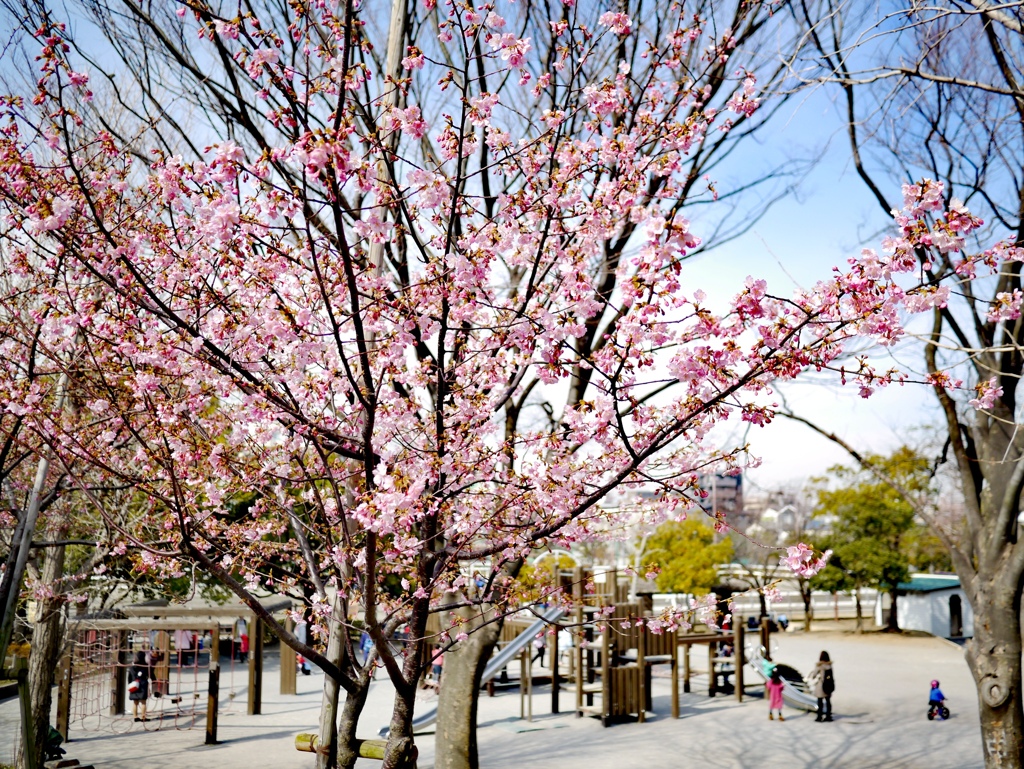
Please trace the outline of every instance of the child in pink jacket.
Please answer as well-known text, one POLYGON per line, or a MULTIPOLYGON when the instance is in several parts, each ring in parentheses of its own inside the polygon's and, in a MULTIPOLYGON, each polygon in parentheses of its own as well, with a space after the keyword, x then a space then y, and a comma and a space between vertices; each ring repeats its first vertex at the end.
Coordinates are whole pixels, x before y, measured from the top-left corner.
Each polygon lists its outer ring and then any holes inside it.
POLYGON ((774 711, 778 711, 780 722, 785 720, 782 712, 783 704, 783 692, 784 684, 778 669, 773 669, 770 678, 766 683, 766 687, 769 704, 769 719, 774 721, 774 711))

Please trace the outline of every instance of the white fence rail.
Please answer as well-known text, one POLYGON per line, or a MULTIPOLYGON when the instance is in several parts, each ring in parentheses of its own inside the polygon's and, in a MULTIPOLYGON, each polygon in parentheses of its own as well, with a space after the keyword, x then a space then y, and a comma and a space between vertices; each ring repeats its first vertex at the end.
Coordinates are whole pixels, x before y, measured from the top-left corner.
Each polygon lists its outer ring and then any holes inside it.
MULTIPOLYGON (((854 596, 841 594, 836 596, 826 592, 815 591, 812 595, 811 604, 814 617, 820 619, 852 619, 856 617, 856 600, 854 596)), ((786 614, 791 621, 801 621, 804 613, 804 605, 798 590, 787 590, 784 585, 779 591, 781 600, 771 602, 768 607, 771 614, 775 615, 786 614)), ((760 605, 757 594, 752 592, 733 597, 734 615, 739 616, 759 615, 760 605)), ((685 594, 660 594, 654 594, 654 610, 659 611, 671 605, 687 606, 692 596, 685 594)), ((860 596, 863 616, 873 621, 877 591, 873 589, 863 589, 860 596)))

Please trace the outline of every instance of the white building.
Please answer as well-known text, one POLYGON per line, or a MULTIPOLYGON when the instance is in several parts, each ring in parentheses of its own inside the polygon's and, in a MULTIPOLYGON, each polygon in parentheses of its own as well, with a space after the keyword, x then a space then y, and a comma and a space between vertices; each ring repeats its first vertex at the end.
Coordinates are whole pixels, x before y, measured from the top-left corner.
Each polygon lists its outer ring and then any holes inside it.
MULTIPOLYGON (((908 582, 898 584, 897 617, 900 628, 925 631, 939 637, 954 638, 973 636, 973 611, 960 584, 959 578, 953 575, 913 574, 908 582)), ((875 622, 884 626, 890 600, 888 593, 879 593, 875 608, 875 622)))
POLYGON ((803 516, 800 516, 794 505, 785 505, 781 509, 777 509, 770 507, 764 511, 760 519, 760 524, 764 529, 781 533, 790 532, 798 528, 803 522, 803 516))

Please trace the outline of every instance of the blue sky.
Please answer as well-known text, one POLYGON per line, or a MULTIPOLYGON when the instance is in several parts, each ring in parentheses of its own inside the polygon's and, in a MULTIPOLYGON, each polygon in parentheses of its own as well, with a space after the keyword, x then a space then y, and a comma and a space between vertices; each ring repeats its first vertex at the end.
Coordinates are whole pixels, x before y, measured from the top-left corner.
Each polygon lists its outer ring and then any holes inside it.
MULTIPOLYGON (((877 246, 890 222, 854 170, 844 129, 826 92, 820 89, 788 107, 762 137, 762 144, 751 143, 739 150, 733 163, 736 168, 760 167, 788 154, 824 152, 821 159, 801 184, 797 195, 780 201, 745 236, 695 258, 684 273, 692 282, 688 288, 701 287, 713 299, 725 300, 738 292, 748 274, 767 279, 771 292, 786 295, 799 285, 808 287, 866 246, 877 246)), ((854 386, 843 387, 829 377, 818 375, 785 388, 786 399, 795 410, 865 451, 889 451, 907 440, 908 429, 936 422, 938 412, 931 392, 919 385, 889 388, 863 400, 854 386)), ((781 418, 764 429, 735 427, 732 440, 750 440, 753 453, 762 458, 762 466, 748 473, 753 485, 767 488, 799 482, 837 463, 852 463, 848 454, 829 440, 819 436, 803 425, 781 418)), ((901 361, 919 366, 920 352, 912 348, 901 352, 901 361)), ((899 201, 900 191, 896 187, 882 190, 892 201, 899 201)), ((698 221, 693 230, 702 231, 698 221)))

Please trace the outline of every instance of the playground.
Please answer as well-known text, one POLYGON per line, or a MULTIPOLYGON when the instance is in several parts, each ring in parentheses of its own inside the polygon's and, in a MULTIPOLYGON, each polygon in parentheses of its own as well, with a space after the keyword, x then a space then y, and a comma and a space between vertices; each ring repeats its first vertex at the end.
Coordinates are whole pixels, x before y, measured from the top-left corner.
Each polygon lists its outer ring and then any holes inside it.
MULTIPOLYGON (((786 722, 768 721, 766 703, 760 698, 759 679, 751 670, 742 704, 732 695, 709 696, 705 669, 694 654, 691 693, 680 692, 679 719, 673 719, 670 665, 658 665, 651 674, 650 709, 643 724, 628 720, 603 729, 600 719, 575 717, 571 683, 563 692, 562 713, 550 715, 549 685, 540 683, 542 668, 536 667, 531 721, 520 718, 522 701, 517 689, 499 690, 494 698, 482 694, 479 737, 483 768, 508 769, 525 765, 577 769, 618 769, 623 766, 669 767, 684 762, 709 768, 795 767, 965 769, 983 766, 975 691, 960 648, 944 640, 923 636, 826 632, 773 634, 772 657, 807 673, 822 648, 830 650, 837 682, 835 723, 816 723, 813 714, 787 708, 786 722), (939 678, 953 714, 948 722, 929 722, 925 716, 928 681, 939 678)), ((219 769, 251 769, 255 766, 311 769, 313 756, 295 751, 294 736, 315 727, 320 703, 322 675, 298 676, 295 694, 278 694, 278 653, 266 651, 262 714, 249 716, 244 707, 224 707, 219 716, 218 745, 204 745, 204 729, 173 726, 155 731, 130 723, 72 732, 67 756, 97 767, 133 769, 143 766, 158 769, 215 763, 219 769)), ((382 679, 371 691, 363 719, 365 737, 373 738, 378 727, 387 723, 391 700, 388 683, 382 679)), ((0 704, 0 762, 11 760, 18 728, 18 701, 12 698, 0 704)), ((428 727, 418 737, 420 769, 433 766, 433 738, 428 727)), ((425 712, 436 704, 436 693, 426 688, 417 707, 425 712)), ((245 702, 247 681, 236 682, 236 699, 245 702)), ((379 762, 364 760, 359 766, 378 767, 379 762)), ((518 674, 519 662, 512 662, 508 671, 518 674)))

